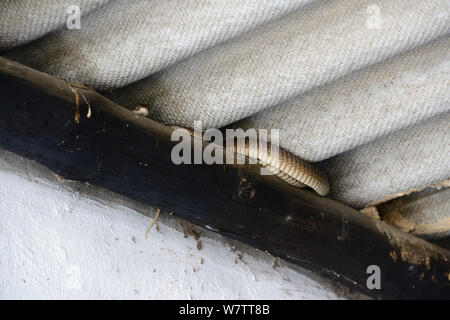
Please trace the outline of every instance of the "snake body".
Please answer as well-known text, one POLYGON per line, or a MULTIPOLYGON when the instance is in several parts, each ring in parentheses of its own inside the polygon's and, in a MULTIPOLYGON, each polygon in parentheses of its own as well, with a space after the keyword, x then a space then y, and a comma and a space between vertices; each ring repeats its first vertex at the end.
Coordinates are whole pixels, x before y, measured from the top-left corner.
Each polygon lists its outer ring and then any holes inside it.
MULTIPOLYGON (((226 148, 233 148, 234 153, 253 160, 276 176, 289 184, 299 188, 309 187, 322 196, 326 196, 330 190, 328 180, 324 173, 310 163, 303 160, 289 152, 280 148, 276 156, 271 154, 271 145, 267 143, 260 144, 259 141, 254 144, 249 144, 247 140, 243 144, 235 142, 229 146, 227 144, 226 148), (264 144, 267 148, 257 147, 264 144)), ((202 138, 195 136, 193 130, 172 125, 170 127, 174 130, 180 129, 186 132, 195 138, 202 138)))

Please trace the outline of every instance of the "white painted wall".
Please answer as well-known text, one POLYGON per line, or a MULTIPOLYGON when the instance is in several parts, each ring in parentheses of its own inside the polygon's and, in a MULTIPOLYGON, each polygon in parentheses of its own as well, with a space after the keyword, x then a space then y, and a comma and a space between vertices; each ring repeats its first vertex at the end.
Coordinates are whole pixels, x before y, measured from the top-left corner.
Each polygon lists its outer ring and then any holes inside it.
POLYGON ((192 236, 185 237, 182 229, 189 224, 174 216, 162 214, 158 220, 159 233, 154 226, 146 241, 143 234, 153 218, 154 210, 103 189, 69 181, 61 181, 52 172, 33 162, 6 151, 0 150, 0 298, 67 299, 80 298, 129 299, 333 299, 344 297, 342 289, 302 269, 285 263, 267 254, 200 228, 202 248, 198 250, 192 236))

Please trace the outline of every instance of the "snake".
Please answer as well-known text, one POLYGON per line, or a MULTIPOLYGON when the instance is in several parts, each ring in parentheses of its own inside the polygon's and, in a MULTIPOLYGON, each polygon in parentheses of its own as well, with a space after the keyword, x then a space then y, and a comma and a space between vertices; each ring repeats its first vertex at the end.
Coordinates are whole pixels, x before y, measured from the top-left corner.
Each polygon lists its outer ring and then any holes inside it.
MULTIPOLYGON (((288 151, 278 147, 278 154, 275 156, 270 153, 272 149, 271 144, 264 141, 262 144, 258 139, 257 143, 252 144, 247 141, 243 143, 234 142, 231 147, 227 145, 226 148, 232 148, 235 154, 252 160, 262 167, 268 169, 271 173, 285 182, 297 188, 304 188, 308 187, 312 189, 318 194, 325 197, 330 191, 330 186, 326 175, 318 168, 312 164, 302 159, 288 151), (266 145, 268 149, 257 147, 262 145, 266 145)), ((193 130, 175 125, 167 125, 173 130, 183 130, 193 137, 204 140, 196 135, 193 130)))

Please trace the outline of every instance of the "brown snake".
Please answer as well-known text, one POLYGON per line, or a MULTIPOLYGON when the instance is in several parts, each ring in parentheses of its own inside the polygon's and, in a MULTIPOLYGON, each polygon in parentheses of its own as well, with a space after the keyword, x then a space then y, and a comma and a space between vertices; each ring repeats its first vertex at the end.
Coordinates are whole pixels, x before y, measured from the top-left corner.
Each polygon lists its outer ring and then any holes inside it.
MULTIPOLYGON (((258 148, 259 142, 254 145, 250 144, 246 140, 245 144, 240 144, 235 142, 232 147, 235 154, 254 160, 263 167, 268 169, 270 172, 291 185, 300 188, 309 187, 321 196, 325 196, 329 193, 330 187, 327 178, 324 173, 310 163, 303 160, 289 152, 280 148, 277 156, 271 156, 271 145, 267 143, 267 149, 262 148, 258 148)), ((174 130, 179 129, 183 130, 196 138, 200 139, 200 137, 195 136, 193 130, 171 125, 170 127, 174 130)))

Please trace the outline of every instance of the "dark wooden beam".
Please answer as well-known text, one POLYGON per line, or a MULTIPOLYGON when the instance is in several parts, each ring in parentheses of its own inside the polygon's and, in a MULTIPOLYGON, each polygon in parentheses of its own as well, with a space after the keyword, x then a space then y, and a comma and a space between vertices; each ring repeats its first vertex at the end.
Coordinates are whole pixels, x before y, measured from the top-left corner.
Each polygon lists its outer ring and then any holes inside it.
POLYGON ((174 143, 170 141, 170 129, 149 119, 139 116, 115 104, 92 90, 73 85, 0 57, 0 146, 19 154, 40 162, 64 178, 92 183, 179 216, 191 222, 248 244, 306 268, 376 298, 450 298, 450 253, 444 249, 395 229, 381 222, 374 221, 340 203, 316 195, 311 191, 297 189, 271 176, 261 176, 257 167, 249 165, 174 165, 169 157, 174 143), (381 290, 369 290, 366 285, 368 276, 366 272, 368 265, 378 265, 381 270, 381 290), (79 107, 76 106, 76 91, 79 96, 79 107), (89 108, 84 99, 90 102, 90 117, 89 108))

